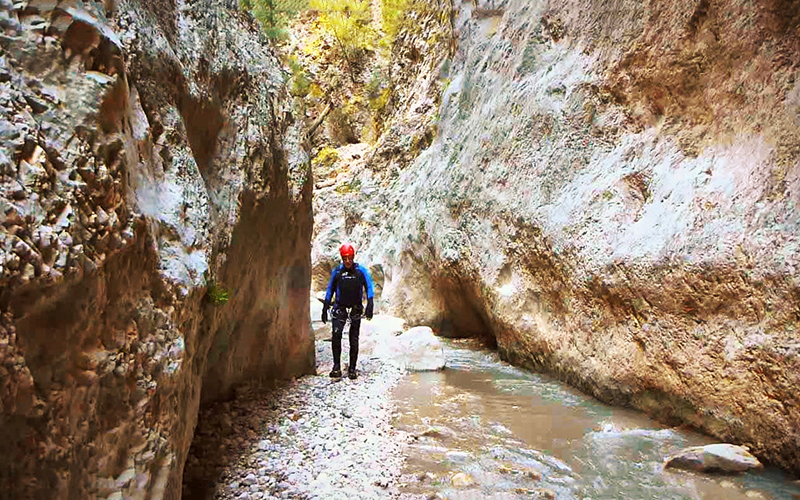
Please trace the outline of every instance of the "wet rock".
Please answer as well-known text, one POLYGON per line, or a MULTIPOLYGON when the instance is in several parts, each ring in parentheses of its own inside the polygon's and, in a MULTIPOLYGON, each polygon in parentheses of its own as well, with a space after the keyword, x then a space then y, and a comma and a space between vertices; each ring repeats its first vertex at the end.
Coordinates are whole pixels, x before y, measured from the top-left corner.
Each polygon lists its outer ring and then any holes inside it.
POLYGON ((665 468, 673 468, 705 472, 717 472, 734 473, 763 468, 761 462, 749 452, 747 448, 730 444, 711 444, 711 445, 692 447, 683 450, 665 460, 665 468))
POLYGON ((417 438, 422 437, 427 437, 441 440, 444 439, 451 439, 455 437, 455 432, 445 427, 441 426, 434 427, 430 427, 420 433, 416 436, 417 438))
POLYGON ((413 328, 396 337, 391 338, 376 352, 379 356, 387 358, 410 371, 431 371, 440 370, 445 367, 444 352, 440 341, 429 327, 422 326, 413 328))

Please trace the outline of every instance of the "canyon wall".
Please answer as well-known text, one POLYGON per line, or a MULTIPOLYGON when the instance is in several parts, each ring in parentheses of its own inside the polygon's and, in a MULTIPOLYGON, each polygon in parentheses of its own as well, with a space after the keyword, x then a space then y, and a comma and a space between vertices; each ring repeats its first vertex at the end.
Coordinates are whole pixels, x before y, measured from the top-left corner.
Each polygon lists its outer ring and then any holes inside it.
POLYGON ((183 466, 192 438, 200 403, 226 397, 237 384, 298 375, 314 371, 313 339, 309 330, 310 239, 312 230, 310 169, 285 84, 287 77, 258 27, 229 0, 160 1, 0 0, 0 107, 0 419, 0 499, 180 498, 183 466))
POLYGON ((353 173, 362 188, 343 201, 331 201, 334 185, 314 203, 339 209, 320 221, 312 257, 315 267, 335 255, 333 242, 346 236, 362 246, 358 261, 384 269, 382 307, 417 324, 432 324, 441 334, 483 336, 509 361, 554 375, 606 402, 638 408, 666 422, 691 425, 720 439, 748 445, 760 458, 800 474, 800 338, 800 4, 791 1, 686 0, 670 1, 506 1, 455 3, 451 16, 455 35, 449 50, 422 51, 428 58, 404 105, 363 171, 353 173), (433 129, 437 135, 413 162, 405 162, 421 131, 433 129), (347 217, 358 207, 360 218, 347 217))

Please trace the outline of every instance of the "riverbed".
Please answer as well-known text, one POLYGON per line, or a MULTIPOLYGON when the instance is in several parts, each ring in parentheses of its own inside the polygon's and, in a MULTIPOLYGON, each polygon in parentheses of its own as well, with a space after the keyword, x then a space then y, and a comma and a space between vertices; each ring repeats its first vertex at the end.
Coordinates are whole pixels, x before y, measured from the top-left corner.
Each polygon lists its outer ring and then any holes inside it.
POLYGON ((497 354, 470 341, 444 341, 447 368, 443 371, 408 374, 392 391, 396 412, 391 424, 415 437, 407 449, 400 491, 405 498, 492 499, 511 498, 604 499, 793 500, 800 498, 800 490, 785 473, 773 468, 737 475, 709 475, 663 468, 663 458, 685 447, 713 443, 711 438, 686 429, 664 427, 639 412, 608 406, 553 379, 517 368, 501 361, 497 354))

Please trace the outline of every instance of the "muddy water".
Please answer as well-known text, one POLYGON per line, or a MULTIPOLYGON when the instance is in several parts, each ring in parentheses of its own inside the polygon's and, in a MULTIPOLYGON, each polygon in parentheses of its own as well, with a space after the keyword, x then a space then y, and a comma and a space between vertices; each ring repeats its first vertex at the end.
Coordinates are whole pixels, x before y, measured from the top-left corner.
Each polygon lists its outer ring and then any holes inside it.
POLYGON ((441 372, 411 374, 395 389, 394 397, 403 411, 395 415, 394 425, 419 437, 413 442, 407 462, 402 492, 411 497, 427 498, 434 494, 453 500, 463 499, 506 498, 610 499, 794 500, 800 497, 800 489, 789 482, 791 478, 776 469, 733 476, 707 475, 663 469, 663 457, 684 447, 714 442, 710 438, 694 433, 665 427, 637 412, 610 407, 550 379, 518 369, 500 361, 496 354, 465 343, 447 342, 445 346, 448 368, 441 372))

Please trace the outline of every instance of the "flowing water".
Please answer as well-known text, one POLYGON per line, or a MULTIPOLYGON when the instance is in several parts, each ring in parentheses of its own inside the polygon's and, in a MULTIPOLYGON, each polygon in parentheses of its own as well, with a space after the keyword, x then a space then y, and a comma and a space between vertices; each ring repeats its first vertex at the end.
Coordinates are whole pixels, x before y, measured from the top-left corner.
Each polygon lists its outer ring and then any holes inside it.
POLYGON ((409 374, 396 388, 393 395, 400 408, 408 409, 395 415, 393 425, 418 437, 412 444, 405 471, 407 480, 400 491, 426 498, 434 494, 451 500, 466 499, 544 498, 596 500, 653 499, 795 500, 800 497, 800 488, 786 474, 772 468, 738 475, 710 475, 662 468, 664 457, 685 447, 713 443, 711 438, 696 433, 665 427, 637 412, 608 406, 549 378, 519 369, 501 361, 495 353, 459 341, 444 341, 447 367, 444 371, 409 374), (459 481, 472 484, 453 485, 459 481))

